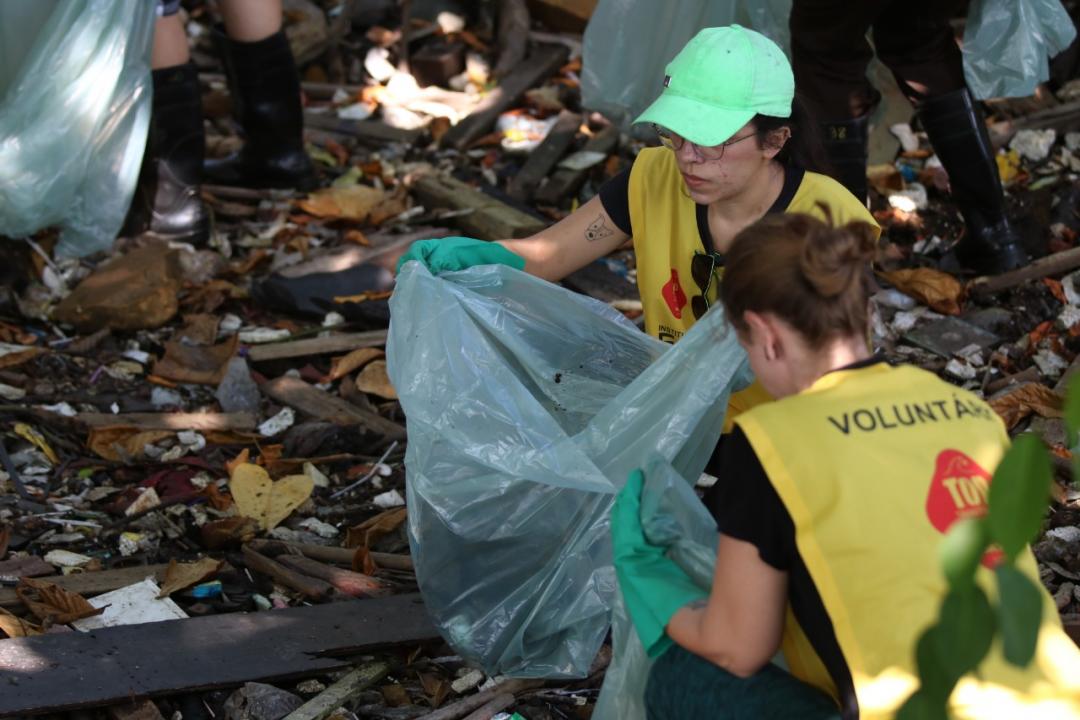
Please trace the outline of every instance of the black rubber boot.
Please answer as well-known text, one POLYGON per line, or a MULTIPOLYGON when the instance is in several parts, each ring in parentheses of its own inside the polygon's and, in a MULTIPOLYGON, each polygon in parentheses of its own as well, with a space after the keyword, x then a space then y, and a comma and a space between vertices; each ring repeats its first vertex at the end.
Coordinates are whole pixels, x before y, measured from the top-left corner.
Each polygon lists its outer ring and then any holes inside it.
POLYGON ((1005 200, 992 146, 981 114, 969 92, 965 89, 929 98, 923 102, 918 114, 932 145, 948 175, 952 196, 964 217, 967 233, 956 247, 956 255, 961 264, 980 273, 996 274, 1024 266, 1029 261, 1019 236, 1007 217, 1005 200))
POLYGON ((195 67, 189 64, 155 70, 152 74, 153 90, 152 113, 146 149, 133 201, 121 235, 128 236, 149 235, 165 239, 200 244, 205 243, 209 234, 209 220, 206 208, 199 194, 205 146, 200 88, 195 67))
POLYGON ((304 148, 302 136, 303 120, 299 77, 287 38, 282 31, 256 42, 240 42, 230 39, 219 29, 214 31, 214 40, 223 58, 235 116, 246 140, 240 152, 223 159, 206 161, 205 172, 207 183, 256 187, 311 189, 315 186, 314 167, 304 148))
POLYGON ((856 197, 865 204, 868 197, 867 167, 868 151, 868 130, 869 116, 865 115, 851 120, 827 122, 823 123, 825 154, 831 166, 830 175, 842 184, 856 197))

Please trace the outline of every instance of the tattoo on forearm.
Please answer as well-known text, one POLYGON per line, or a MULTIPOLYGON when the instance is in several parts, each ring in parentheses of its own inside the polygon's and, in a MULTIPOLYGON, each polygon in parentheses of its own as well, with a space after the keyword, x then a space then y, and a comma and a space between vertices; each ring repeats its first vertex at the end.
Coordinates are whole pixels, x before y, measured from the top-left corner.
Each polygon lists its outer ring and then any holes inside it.
POLYGON ((612 236, 615 232, 606 226, 603 215, 598 215, 596 219, 588 226, 585 232, 585 237, 587 241, 594 242, 612 236))

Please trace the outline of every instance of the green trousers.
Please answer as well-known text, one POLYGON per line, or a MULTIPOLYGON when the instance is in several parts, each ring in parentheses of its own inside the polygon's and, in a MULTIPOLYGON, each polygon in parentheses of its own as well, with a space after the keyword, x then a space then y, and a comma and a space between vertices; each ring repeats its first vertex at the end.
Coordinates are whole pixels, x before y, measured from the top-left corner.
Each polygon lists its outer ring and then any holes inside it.
POLYGON ((672 647, 656 660, 650 673, 645 692, 645 702, 648 720, 779 720, 788 718, 802 720, 839 720, 840 714, 832 699, 817 689, 795 678, 787 672, 771 664, 749 678, 740 678, 676 645, 672 647))

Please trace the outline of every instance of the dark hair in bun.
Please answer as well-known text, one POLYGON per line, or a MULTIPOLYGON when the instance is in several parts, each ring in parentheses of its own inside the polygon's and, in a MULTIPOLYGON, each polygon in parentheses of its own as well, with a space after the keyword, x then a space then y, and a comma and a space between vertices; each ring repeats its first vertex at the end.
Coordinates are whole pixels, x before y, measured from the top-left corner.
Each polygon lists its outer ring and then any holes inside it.
MULTIPOLYGON (((801 333, 812 346, 816 347, 838 336, 865 334, 868 321, 868 298, 873 286, 870 265, 877 252, 877 234, 874 227, 865 222, 854 222, 838 227, 804 214, 781 214, 766 217, 740 232, 727 255, 720 295, 730 320, 740 332, 746 330, 743 318, 746 311, 771 312, 787 322, 801 333)), ((828 209, 822 206, 824 214, 831 219, 828 209)))

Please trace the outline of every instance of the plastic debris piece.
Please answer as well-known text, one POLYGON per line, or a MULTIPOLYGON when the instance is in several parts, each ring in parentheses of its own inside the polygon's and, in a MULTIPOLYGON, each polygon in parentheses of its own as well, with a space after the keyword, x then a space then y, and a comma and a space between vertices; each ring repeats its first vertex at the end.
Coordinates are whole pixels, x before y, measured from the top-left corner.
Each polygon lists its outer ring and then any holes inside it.
POLYGON ((316 487, 329 487, 330 483, 329 478, 323 473, 313 464, 309 462, 305 462, 302 469, 304 474, 311 478, 316 487))
POLYGON ((234 357, 229 360, 223 377, 215 392, 215 397, 224 412, 258 412, 261 400, 261 395, 257 386, 251 376, 247 361, 242 357, 234 357))
POLYGON ((893 193, 888 196, 888 203, 894 208, 903 212, 911 213, 917 210, 922 210, 928 208, 928 199, 926 187, 919 183, 909 183, 907 187, 903 190, 893 193))
POLYGON ((299 527, 314 533, 320 537, 328 539, 336 537, 340 532, 336 527, 311 516, 299 523, 299 527))
POLYGON ((973 380, 977 375, 977 370, 965 361, 955 358, 948 361, 945 370, 946 374, 960 380, 973 380))
POLYGON ((1024 159, 1034 162, 1040 162, 1048 157, 1056 139, 1056 131, 1052 129, 1038 130, 1024 129, 1018 131, 1010 141, 1009 148, 1016 151, 1024 159))
POLYGON ((141 493, 138 498, 125 509, 125 515, 130 516, 147 511, 160 505, 161 501, 156 490, 152 487, 147 487, 141 493))
POLYGON ((220 580, 215 580, 209 582, 200 584, 193 587, 190 592, 192 597, 200 599, 206 599, 219 597, 222 595, 223 587, 220 580))
POLYGON ((482 671, 475 669, 471 669, 451 683, 451 688, 455 693, 460 694, 477 686, 485 680, 485 675, 482 671))
POLYGON ((79 630, 88 631, 102 628, 187 618, 186 613, 174 602, 168 598, 158 598, 160 589, 152 578, 147 578, 141 582, 104 594, 89 599, 90 604, 97 608, 106 608, 102 614, 86 618, 73 622, 72 626, 79 630))
POLYGON ((258 430, 261 435, 265 437, 272 437, 284 431, 290 427, 295 423, 295 411, 291 408, 285 407, 276 414, 259 425, 258 430))
POLYGON ((88 556, 61 549, 57 549, 49 552, 44 556, 44 561, 52 565, 66 568, 77 567, 81 567, 91 562, 92 558, 88 556))
POLYGON ((404 506, 406 501, 396 489, 391 490, 377 495, 372 500, 375 505, 382 508, 390 508, 404 506))
POLYGON ((907 152, 913 152, 919 149, 919 140, 908 123, 897 123, 889 127, 890 133, 895 136, 900 143, 903 150, 907 152))
POLYGON ((286 329, 258 327, 239 330, 239 338, 241 342, 249 344, 256 344, 283 341, 291 336, 291 332, 286 329))

